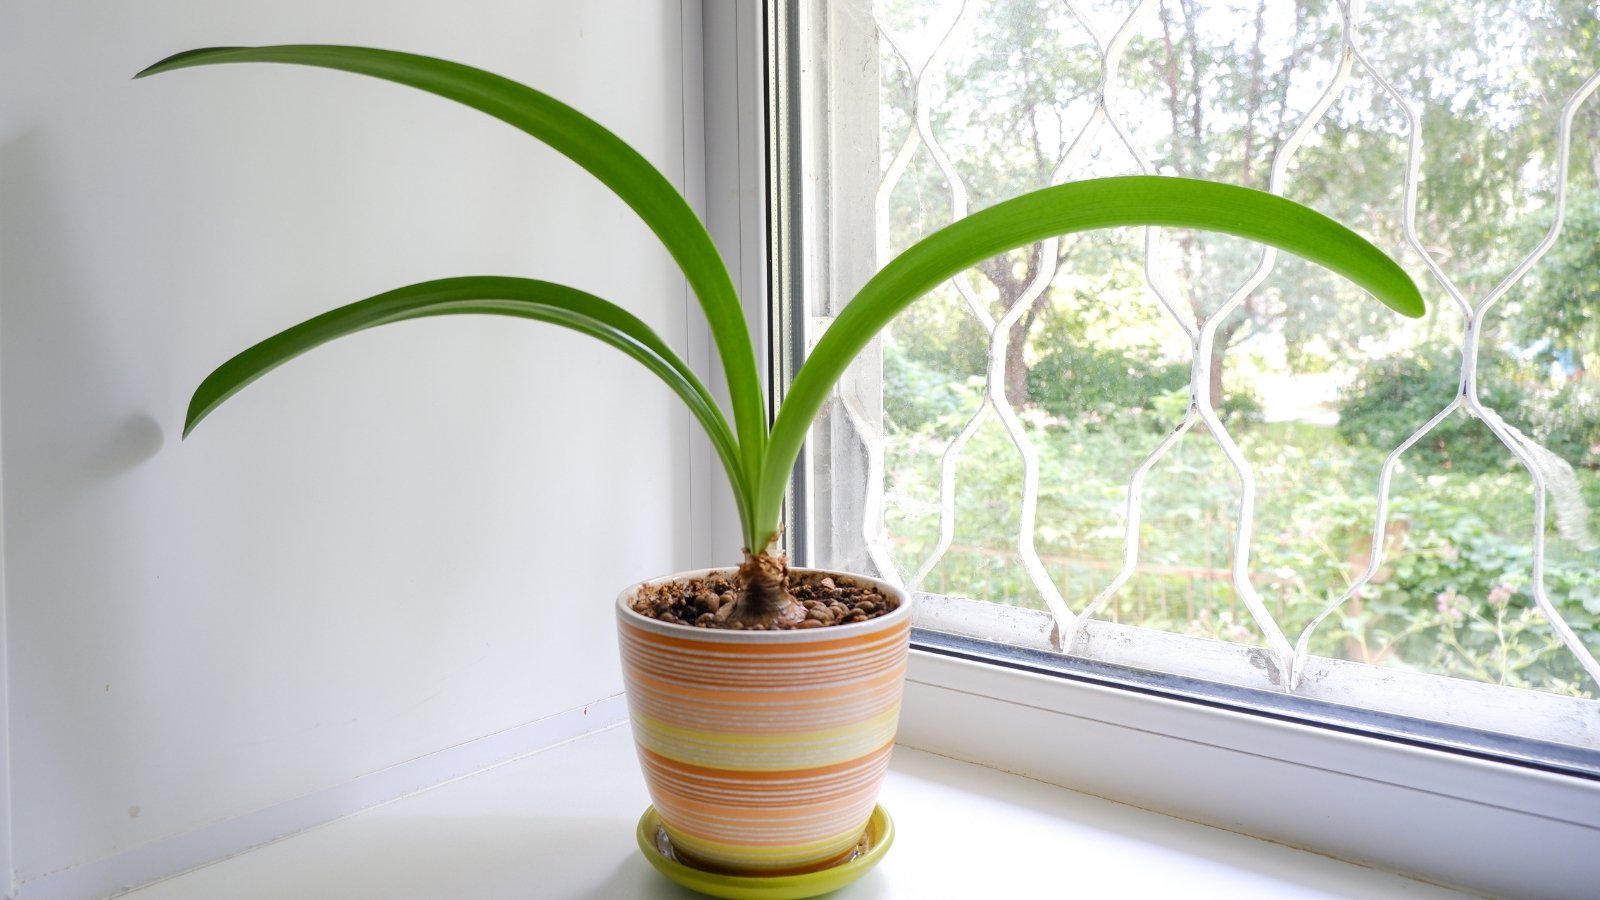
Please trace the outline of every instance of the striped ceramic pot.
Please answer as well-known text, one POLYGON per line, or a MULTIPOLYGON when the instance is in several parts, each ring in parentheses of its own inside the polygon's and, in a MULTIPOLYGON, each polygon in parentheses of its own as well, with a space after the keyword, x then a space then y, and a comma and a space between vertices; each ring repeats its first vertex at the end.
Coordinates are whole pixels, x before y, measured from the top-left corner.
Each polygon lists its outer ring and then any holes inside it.
MULTIPOLYGON (((637 750, 654 805, 678 856, 699 867, 741 874, 777 875, 819 870, 849 859, 865 829, 888 765, 899 714, 910 632, 910 602, 906 592, 872 578, 849 576, 875 586, 898 605, 891 613, 864 622, 811 629, 754 632, 693 628, 661 622, 635 613, 630 607, 640 585, 623 592, 618 601, 619 638, 626 689, 637 750)), ((724 569, 680 574, 654 583, 687 579, 724 569)))

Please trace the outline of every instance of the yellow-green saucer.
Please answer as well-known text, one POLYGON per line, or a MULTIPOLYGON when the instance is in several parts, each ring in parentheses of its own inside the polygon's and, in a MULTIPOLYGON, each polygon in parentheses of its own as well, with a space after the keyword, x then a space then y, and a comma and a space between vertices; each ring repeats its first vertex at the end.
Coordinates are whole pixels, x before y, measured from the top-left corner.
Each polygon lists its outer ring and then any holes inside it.
POLYGON ((743 876, 708 872, 687 865, 676 858, 669 839, 653 806, 648 807, 639 821, 636 836, 641 851, 653 866, 679 885, 706 895, 731 900, 802 900, 838 890, 865 875, 886 853, 894 839, 894 825, 882 804, 876 806, 856 854, 848 861, 824 870, 803 874, 771 876, 743 876))

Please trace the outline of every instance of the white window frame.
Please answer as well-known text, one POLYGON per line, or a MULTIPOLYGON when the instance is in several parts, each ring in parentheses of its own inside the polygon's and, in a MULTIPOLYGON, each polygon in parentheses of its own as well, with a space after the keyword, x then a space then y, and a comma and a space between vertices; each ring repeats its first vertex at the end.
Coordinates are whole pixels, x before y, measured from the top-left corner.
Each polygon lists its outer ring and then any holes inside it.
MULTIPOLYGON (((1501 895, 1567 897, 1593 895, 1600 881, 1600 780, 1238 710, 1152 691, 917 648, 913 652, 899 739, 904 745, 1013 772, 1129 804, 1465 889, 1501 895)), ((768 260, 779 260, 770 282, 788 281, 790 290, 804 278, 781 258, 788 211, 768 202, 767 125, 787 113, 762 101, 767 66, 780 61, 781 38, 752 4, 705 3, 705 24, 707 219, 744 289, 758 336, 772 349, 774 384, 782 384, 794 358, 784 314, 768 306, 768 260)), ((711 528, 717 546, 738 533, 729 509, 713 509, 711 528)), ((796 9, 795 0, 772 0, 770 7, 796 9)))

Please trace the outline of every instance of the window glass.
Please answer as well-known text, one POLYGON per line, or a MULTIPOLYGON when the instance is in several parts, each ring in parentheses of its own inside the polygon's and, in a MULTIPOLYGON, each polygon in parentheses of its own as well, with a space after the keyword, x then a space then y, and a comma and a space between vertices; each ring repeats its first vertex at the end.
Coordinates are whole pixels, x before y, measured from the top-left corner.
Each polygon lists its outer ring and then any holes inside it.
POLYGON ((803 6, 802 167, 810 194, 802 234, 806 325, 815 334, 879 265, 951 220, 1022 192, 1069 180, 1139 172, 1213 179, 1278 192, 1342 220, 1398 258, 1423 287, 1429 314, 1404 321, 1332 274, 1237 239, 1168 230, 1128 230, 1062 238, 983 263, 916 302, 864 356, 811 442, 808 547, 814 562, 876 571, 933 597, 925 624, 1108 660, 1600 748, 1595 720, 1600 714, 1600 555, 1590 511, 1600 503, 1600 52, 1600 6, 1591 0, 1374 0, 1368 2, 959 0, 839 0, 803 6), (1022 611, 1008 617, 942 597, 1022 611))

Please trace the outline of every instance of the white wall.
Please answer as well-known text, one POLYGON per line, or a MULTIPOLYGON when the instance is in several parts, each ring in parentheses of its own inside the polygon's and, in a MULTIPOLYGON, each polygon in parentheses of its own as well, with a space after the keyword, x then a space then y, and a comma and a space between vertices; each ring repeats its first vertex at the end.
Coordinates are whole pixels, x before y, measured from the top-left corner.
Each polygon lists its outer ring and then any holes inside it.
POLYGON ((616 352, 551 327, 513 320, 438 320, 383 328, 324 348, 256 382, 180 443, 181 415, 193 386, 233 351, 323 309, 413 281, 459 274, 521 274, 568 282, 627 305, 682 347, 686 292, 668 257, 622 205, 574 166, 512 129, 439 99, 341 73, 256 65, 190 70, 134 82, 130 74, 173 51, 208 45, 328 41, 407 49, 471 62, 550 91, 613 128, 678 181, 685 170, 679 2, 289 0, 267 3, 0 0, 0 462, 14 869, 22 881, 171 837, 620 691, 609 602, 624 583, 688 566, 687 418, 650 375, 616 352))

